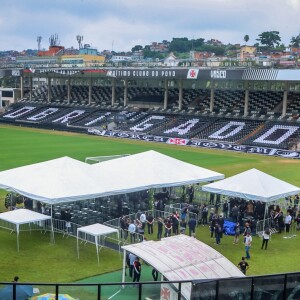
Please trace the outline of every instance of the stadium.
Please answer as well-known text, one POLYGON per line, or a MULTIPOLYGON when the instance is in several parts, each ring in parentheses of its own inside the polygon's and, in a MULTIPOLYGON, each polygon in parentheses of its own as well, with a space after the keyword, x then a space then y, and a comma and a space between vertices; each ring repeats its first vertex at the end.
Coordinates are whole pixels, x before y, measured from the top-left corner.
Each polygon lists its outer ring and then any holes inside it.
POLYGON ((194 146, 276 155, 298 158, 299 128, 299 90, 300 74, 299 70, 275 69, 230 69, 214 70, 188 68, 172 69, 100 69, 95 70, 47 69, 11 70, 12 74, 19 74, 21 82, 21 101, 9 106, 9 110, 1 115, 1 122, 23 124, 29 126, 44 128, 55 128, 59 130, 86 132, 99 135, 150 140, 194 146), (40 81, 41 85, 33 89, 33 82, 40 81), (41 79, 46 77, 46 82, 41 79))
MULTIPOLYGON (((0 71, 2 76, 13 76, 20 82, 20 89, 1 89, 1 110, 0 121, 4 129, 8 125, 83 134, 96 139, 101 137, 103 141, 123 140, 137 147, 164 147, 163 150, 173 146, 178 152, 185 148, 197 149, 217 150, 219 156, 235 153, 245 159, 248 154, 259 154, 265 160, 281 157, 286 161, 291 161, 297 167, 299 136, 299 99, 300 71, 284 69, 212 69, 192 68, 98 68, 92 69, 70 68, 9 69, 0 71)), ((122 248, 141 257, 145 261, 156 267, 170 283, 153 284, 154 295, 149 294, 146 283, 140 283, 134 294, 127 293, 133 299, 202 299, 237 299, 241 297, 252 299, 298 299, 299 273, 280 274, 248 277, 244 278, 235 265, 226 265, 232 272, 226 273, 219 272, 221 259, 224 266, 227 254, 221 257, 210 248, 202 251, 216 254, 207 265, 211 267, 205 276, 192 280, 184 281, 189 276, 171 276, 172 270, 160 269, 161 262, 151 260, 143 248, 144 243, 125 242, 122 248), (213 262, 220 264, 213 267, 213 262)), ((127 215, 136 218, 136 213, 143 211, 156 213, 150 206, 149 189, 154 189, 154 197, 165 199, 167 191, 173 196, 163 209, 164 215, 171 215, 174 209, 181 211, 189 194, 182 191, 182 185, 194 185, 196 206, 207 202, 210 209, 215 210, 222 206, 226 198, 213 198, 201 188, 205 183, 221 179, 217 177, 206 177, 202 180, 189 177, 181 181, 177 180, 159 183, 155 177, 150 183, 145 183, 126 189, 121 184, 110 191, 94 191, 93 201, 89 201, 88 196, 59 202, 50 212, 58 215, 54 220, 54 231, 65 237, 64 222, 60 219, 62 209, 73 209, 71 232, 67 236, 75 236, 86 226, 100 223, 119 229, 120 216, 127 215), (75 207, 68 204, 76 205, 76 200, 85 201, 86 207, 75 207)), ((112 156, 107 158, 99 157, 97 153, 84 156, 109 167, 100 173, 105 174, 114 168, 118 172, 110 174, 116 184, 119 178, 123 185, 126 175, 121 176, 120 166, 135 155, 125 156, 126 152, 118 153, 113 152, 105 155, 119 154, 116 159, 112 156)), ((106 178, 101 176, 73 161, 52 168, 69 168, 82 183, 87 178, 86 186, 96 178, 104 185, 106 178), (94 177, 81 177, 77 171, 77 164, 84 169, 79 172, 93 173, 94 177)), ((97 294, 82 299, 110 299, 109 295, 116 299, 119 294, 124 298, 126 294, 119 289, 107 292, 105 285, 96 284, 97 294)), ((105 248, 115 248, 116 238, 105 238, 101 245, 105 248)), ((266 223, 262 213, 259 219, 261 228, 255 226, 252 234, 259 235, 266 223)), ((299 192, 296 188, 277 195, 280 201, 299 192)), ((293 232, 283 240, 278 238, 276 243, 295 242, 293 232)), ((186 239, 182 244, 200 248, 205 245, 193 245, 193 240, 186 239)), ((32 199, 49 204, 46 199, 36 193, 32 199)), ((165 161, 157 163, 172 172, 171 165, 177 165, 177 161, 164 166, 165 161)), ((63 285, 56 284, 56 299, 59 299, 57 289, 70 291, 63 285)), ((19 183, 10 183, 8 191, 16 191, 19 183)), ((30 175, 30 165, 22 164, 25 174, 30 175)), ((154 167, 157 158, 151 158, 147 169, 154 167)), ((46 174, 50 172, 48 166, 41 178, 47 181, 46 174)), ((279 202, 285 211, 290 204, 279 202)), ((122 169, 128 170, 135 167, 132 163, 122 169)), ((191 209, 188 218, 193 218, 193 214, 199 215, 191 209)), ((138 177, 142 177, 143 170, 137 169, 138 177)), ((141 165, 147 158, 142 158, 136 165, 141 165)), ((45 220, 44 229, 52 227, 45 220)), ((163 243, 171 242, 172 237, 164 239, 163 243)), ((86 242, 98 245, 89 237, 86 242)), ((180 241, 176 241, 179 251, 183 251, 180 247, 180 241)), ((76 294, 76 289, 72 285, 71 292, 76 294)), ((57 185, 65 179, 57 178, 57 185)), ((200 262, 196 260, 191 263, 195 266, 200 262)), ((156 174, 164 172, 154 169, 156 174)), ((79 196, 86 191, 78 191, 79 196)), ((70 173, 63 178, 72 177, 70 173)), ((185 169, 181 165, 176 169, 185 169)), ((42 222, 39 218, 33 222, 42 222)), ((294 271, 299 269, 296 263, 294 271)), ((6 184, 0 182, 1 188, 6 184)), ((154 215, 156 220, 160 215, 154 215)), ((163 253, 157 252, 157 257, 163 253)), ((266 204, 263 211, 268 209, 266 204)))

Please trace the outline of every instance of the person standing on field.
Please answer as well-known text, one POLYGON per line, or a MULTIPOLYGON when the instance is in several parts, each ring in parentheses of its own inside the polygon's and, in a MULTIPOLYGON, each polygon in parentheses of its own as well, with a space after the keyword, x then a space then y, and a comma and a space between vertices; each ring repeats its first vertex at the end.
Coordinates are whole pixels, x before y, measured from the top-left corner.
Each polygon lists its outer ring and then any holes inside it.
POLYGON ((242 259, 239 263, 238 266, 242 273, 246 275, 246 272, 249 268, 249 264, 245 261, 245 257, 242 257, 242 259))
POLYGON ((136 257, 136 258, 133 265, 133 282, 138 282, 140 281, 141 271, 141 264, 139 260, 139 257, 136 257))
POLYGON ((267 250, 269 240, 270 240, 271 233, 269 228, 266 228, 263 234, 263 240, 261 248, 262 250, 265 245, 265 250, 267 250))
POLYGON ((243 243, 245 243, 246 259, 250 259, 250 249, 252 245, 252 237, 250 233, 248 232, 245 238, 245 242, 243 243))

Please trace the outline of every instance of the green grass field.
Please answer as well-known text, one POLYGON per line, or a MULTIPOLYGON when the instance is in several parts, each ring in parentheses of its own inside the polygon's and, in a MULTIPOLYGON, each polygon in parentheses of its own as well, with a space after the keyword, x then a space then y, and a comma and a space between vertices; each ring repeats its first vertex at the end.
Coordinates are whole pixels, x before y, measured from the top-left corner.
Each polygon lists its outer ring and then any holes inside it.
MULTIPOLYGON (((123 154, 127 153, 132 154, 152 149, 190 163, 214 170, 223 173, 227 177, 252 168, 256 168, 297 186, 300 186, 300 161, 281 158, 211 150, 146 142, 104 138, 94 136, 62 132, 40 130, 18 127, 0 126, 1 147, 0 156, 0 171, 16 167, 43 161, 63 156, 67 156, 84 161, 85 157, 94 156, 123 154)), ((22 281, 41 282, 73 282, 85 278, 120 269, 122 265, 122 259, 119 254, 111 250, 103 249, 100 255, 100 266, 97 263, 94 245, 86 245, 81 252, 80 260, 77 259, 76 240, 71 238, 66 239, 56 234, 56 245, 49 245, 49 237, 38 232, 20 234, 20 253, 16 252, 16 235, 0 228, 0 281, 11 281, 14 275, 18 274, 22 281)), ((268 251, 260 250, 261 241, 258 237, 254 237, 250 264, 249 275, 270 274, 287 272, 300 270, 300 262, 299 255, 300 241, 298 236, 291 239, 284 239, 282 235, 277 234, 272 236, 268 251)), ((208 227, 198 226, 197 231, 197 238, 214 247, 236 265, 244 254, 243 244, 236 246, 232 244, 232 237, 224 236, 220 246, 215 246, 209 236, 208 227)), ((0 191, 0 211, 4 211, 3 201, 6 191, 0 191)), ((117 277, 115 281, 120 281, 117 277)))

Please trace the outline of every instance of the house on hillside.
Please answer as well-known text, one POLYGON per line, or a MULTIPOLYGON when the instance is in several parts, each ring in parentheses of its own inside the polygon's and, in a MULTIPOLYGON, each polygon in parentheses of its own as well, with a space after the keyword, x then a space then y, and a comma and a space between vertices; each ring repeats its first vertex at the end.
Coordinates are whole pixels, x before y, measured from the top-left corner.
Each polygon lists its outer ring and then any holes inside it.
POLYGON ((257 50, 257 48, 253 46, 243 45, 245 46, 241 46, 239 53, 237 53, 237 58, 241 60, 250 59, 251 59, 255 58, 257 50))
POLYGON ((164 66, 169 66, 171 67, 178 66, 179 62, 179 59, 171 52, 164 60, 163 62, 164 66))

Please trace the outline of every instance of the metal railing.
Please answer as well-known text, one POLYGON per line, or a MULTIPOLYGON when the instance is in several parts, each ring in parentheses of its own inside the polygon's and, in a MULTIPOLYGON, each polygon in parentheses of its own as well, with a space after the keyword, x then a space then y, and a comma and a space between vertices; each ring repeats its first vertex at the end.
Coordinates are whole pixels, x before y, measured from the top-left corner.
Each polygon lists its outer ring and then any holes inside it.
POLYGON ((28 294, 28 299, 34 299, 35 297, 30 298, 35 291, 34 297, 47 292, 52 294, 53 299, 60 300, 59 294, 68 294, 72 299, 81 300, 87 300, 114 299, 129 299, 133 300, 150 299, 161 299, 160 295, 164 292, 168 294, 170 299, 178 300, 191 299, 203 300, 244 299, 254 300, 273 299, 299 299, 300 287, 299 289, 300 276, 300 272, 292 273, 247 277, 214 279, 187 281, 169 281, 141 282, 135 283, 131 282, 97 283, 21 283, 1 282, 0 286, 3 287, 0 291, 6 290, 6 298, 14 300, 18 300, 18 290, 25 287, 32 292, 28 294), (190 292, 188 295, 185 288, 188 284, 190 288, 190 292))

